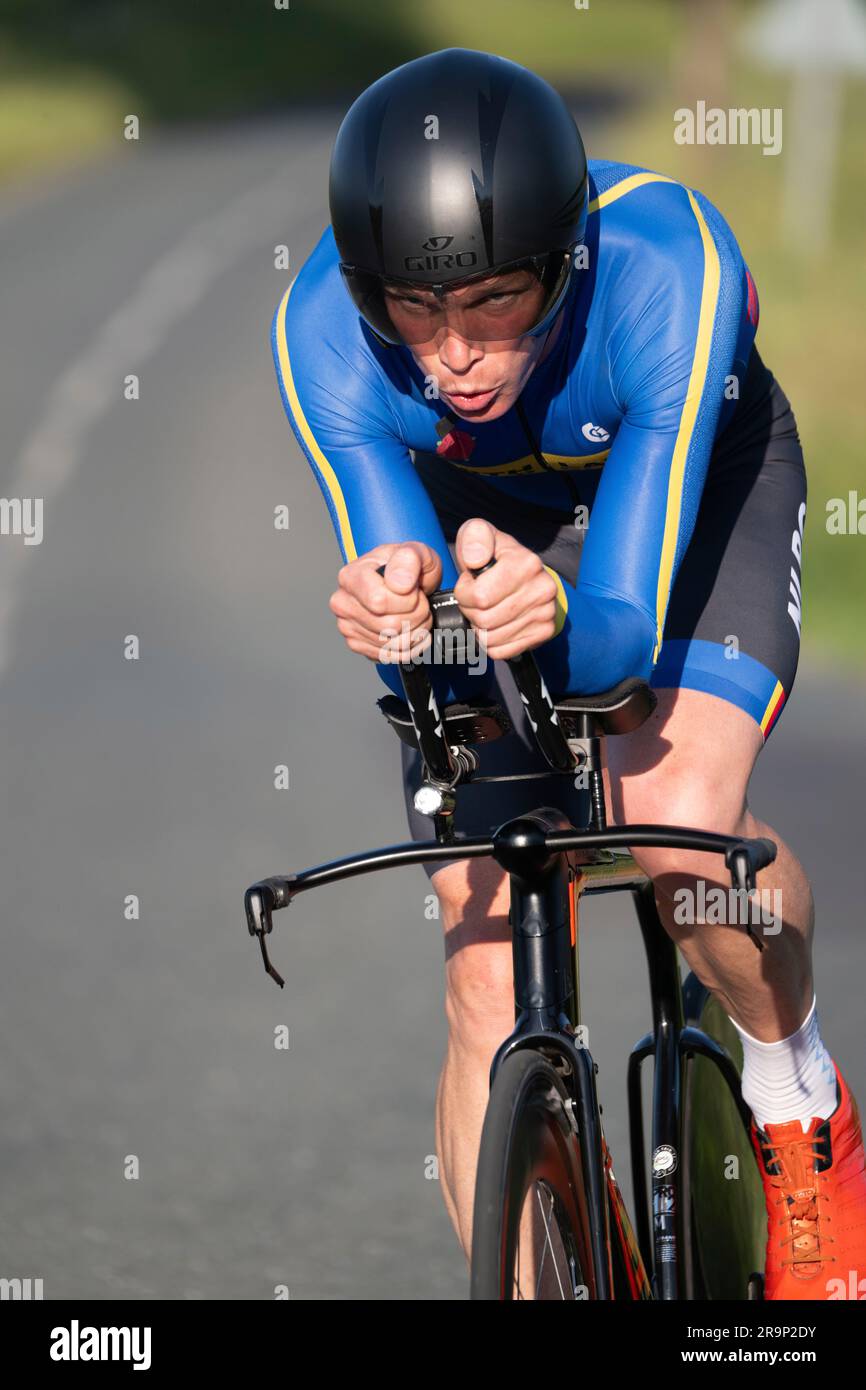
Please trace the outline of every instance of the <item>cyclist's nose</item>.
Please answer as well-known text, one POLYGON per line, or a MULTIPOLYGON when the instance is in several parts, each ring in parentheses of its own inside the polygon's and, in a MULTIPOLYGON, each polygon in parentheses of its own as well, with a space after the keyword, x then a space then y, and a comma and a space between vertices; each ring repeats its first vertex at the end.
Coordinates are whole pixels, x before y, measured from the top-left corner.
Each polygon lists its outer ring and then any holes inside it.
POLYGON ((484 357, 484 350, 482 345, 468 341, 451 328, 446 328, 438 345, 438 355, 442 363, 451 371, 463 373, 484 357))

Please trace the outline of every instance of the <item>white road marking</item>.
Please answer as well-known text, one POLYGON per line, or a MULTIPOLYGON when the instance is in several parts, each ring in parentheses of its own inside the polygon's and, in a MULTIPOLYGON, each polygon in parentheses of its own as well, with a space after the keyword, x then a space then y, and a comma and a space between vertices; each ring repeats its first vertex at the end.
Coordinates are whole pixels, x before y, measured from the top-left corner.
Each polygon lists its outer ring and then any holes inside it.
MULTIPOLYGON (((102 325, 89 345, 50 387, 43 416, 24 443, 10 475, 5 495, 12 497, 41 497, 45 505, 45 536, 50 540, 52 520, 49 503, 69 484, 82 460, 89 432, 122 397, 122 377, 137 370, 152 357, 178 323, 200 303, 219 276, 227 272, 248 250, 267 247, 273 229, 286 226, 288 198, 295 170, 293 164, 231 200, 223 209, 200 220, 142 277, 129 296, 102 325)), ((34 562, 34 548, 8 542, 0 547, 0 675, 8 668, 13 647, 13 624, 20 601, 25 564, 34 562)))

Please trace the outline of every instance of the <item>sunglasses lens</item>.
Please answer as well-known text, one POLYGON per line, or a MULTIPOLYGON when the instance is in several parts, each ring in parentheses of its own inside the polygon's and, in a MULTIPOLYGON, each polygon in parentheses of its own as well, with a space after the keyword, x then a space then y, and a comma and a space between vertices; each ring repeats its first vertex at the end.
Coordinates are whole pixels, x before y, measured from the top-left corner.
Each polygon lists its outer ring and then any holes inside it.
POLYGON ((388 281, 355 267, 340 265, 344 282, 361 316, 382 337, 391 343, 413 346, 435 341, 446 327, 470 341, 489 342, 514 340, 530 333, 545 320, 568 284, 571 262, 570 253, 559 251, 521 262, 488 275, 441 288, 429 284, 388 281))

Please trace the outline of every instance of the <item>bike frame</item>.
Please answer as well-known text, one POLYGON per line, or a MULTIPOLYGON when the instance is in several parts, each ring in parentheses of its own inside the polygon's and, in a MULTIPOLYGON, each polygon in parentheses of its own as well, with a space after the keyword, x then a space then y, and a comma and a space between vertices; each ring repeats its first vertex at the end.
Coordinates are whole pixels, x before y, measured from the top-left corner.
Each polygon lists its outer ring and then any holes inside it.
POLYGON ((633 1297, 650 1297, 650 1271, 655 1273, 655 1297, 672 1301, 690 1293, 689 1190, 683 1186, 683 1059, 698 1053, 712 1060, 727 1085, 748 1134, 750 1114, 742 1099, 738 1073, 728 1053, 699 1028, 686 1025, 676 949, 658 917, 651 886, 625 846, 636 844, 724 853, 733 842, 713 833, 662 826, 610 827, 603 831, 575 829, 559 811, 542 808, 504 824, 491 838, 472 838, 448 844, 432 841, 399 845, 327 863, 297 874, 264 880, 247 890, 245 902, 249 932, 258 936, 267 971, 282 984, 267 954, 266 937, 272 930, 272 915, 305 891, 369 872, 444 859, 493 857, 510 876, 516 1023, 492 1061, 491 1080, 507 1055, 521 1048, 535 1048, 559 1063, 570 1087, 591 1222, 597 1298, 613 1297, 611 1210, 615 1217, 633 1297), (582 897, 614 891, 632 892, 648 961, 653 1027, 632 1049, 628 1070, 629 1127, 637 1238, 611 1173, 602 1131, 595 1080, 597 1065, 579 1039, 579 904, 582 897), (640 1067, 648 1056, 654 1057, 652 1113, 652 1234, 647 1200, 640 1067), (571 867, 568 851, 580 851, 583 862, 571 867))
MULTIPOLYGON (((743 1101, 738 1072, 726 1050, 697 1027, 686 1024, 677 953, 658 916, 652 887, 629 851, 635 847, 659 847, 721 854, 736 886, 747 893, 755 888, 757 871, 776 858, 771 841, 742 839, 687 828, 655 825, 607 827, 602 783, 603 745, 600 717, 579 706, 578 737, 568 740, 531 652, 509 661, 539 747, 555 773, 588 769, 591 813, 589 828, 575 829, 562 812, 543 807, 505 823, 490 837, 454 838, 452 817, 457 783, 472 778, 477 762, 465 749, 450 746, 425 668, 411 663, 399 667, 429 790, 440 794, 440 810, 433 815, 436 840, 395 846, 327 863, 299 873, 262 880, 247 890, 244 902, 249 933, 258 937, 266 971, 282 986, 283 981, 269 959, 266 940, 273 928, 273 912, 286 907, 301 892, 357 875, 402 865, 491 857, 509 874, 515 993, 515 1028, 497 1051, 491 1067, 491 1083, 505 1058, 518 1049, 535 1048, 557 1064, 570 1093, 571 1121, 578 1140, 592 1232, 596 1298, 614 1297, 612 1216, 631 1297, 670 1300, 692 1296, 690 1193, 683 1163, 683 1061, 697 1053, 713 1061, 730 1092, 748 1136, 750 1115, 743 1101), (637 1239, 615 1181, 603 1134, 595 1082, 597 1066, 579 1038, 579 904, 582 896, 613 891, 632 892, 648 961, 653 1027, 631 1050, 627 1077, 631 1158, 637 1239), (652 1227, 646 1187, 640 1065, 650 1055, 654 1059, 651 1175, 652 1227), (568 862, 571 852, 579 853, 579 863, 568 862)), ((431 608, 451 627, 463 620, 449 591, 431 596, 431 608)))

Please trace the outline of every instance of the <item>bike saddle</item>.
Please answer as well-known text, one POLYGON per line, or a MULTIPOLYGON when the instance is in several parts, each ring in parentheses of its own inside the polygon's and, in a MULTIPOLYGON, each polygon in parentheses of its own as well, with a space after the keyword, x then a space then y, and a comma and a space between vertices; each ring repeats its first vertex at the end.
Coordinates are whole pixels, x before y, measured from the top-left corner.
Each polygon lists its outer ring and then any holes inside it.
POLYGON ((632 732, 645 722, 655 708, 657 701, 655 693, 645 681, 632 676, 624 680, 611 690, 596 695, 569 697, 555 702, 555 706, 565 738, 581 737, 579 715, 589 715, 604 734, 623 734, 632 732))
MULTIPOLYGON (((449 746, 487 743, 511 731, 510 719, 499 704, 492 702, 477 702, 473 705, 455 703, 445 706, 441 712, 449 746)), ((413 748, 417 749, 416 735, 407 703, 392 694, 377 700, 377 704, 384 716, 403 742, 413 748)))

